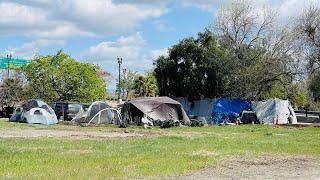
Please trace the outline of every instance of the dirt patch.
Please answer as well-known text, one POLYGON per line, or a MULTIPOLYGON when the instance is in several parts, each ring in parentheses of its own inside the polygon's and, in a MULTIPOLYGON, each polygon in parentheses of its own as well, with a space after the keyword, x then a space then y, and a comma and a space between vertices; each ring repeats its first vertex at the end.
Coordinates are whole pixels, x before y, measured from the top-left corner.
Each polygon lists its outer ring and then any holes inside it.
POLYGON ((155 136, 155 134, 153 133, 143 132, 145 133, 139 132, 133 132, 121 131, 117 132, 101 131, 96 132, 94 131, 75 131, 67 130, 45 129, 19 129, 14 128, 10 129, 0 129, 0 138, 36 138, 41 137, 58 138, 79 139, 98 139, 119 138, 140 137, 155 136))
POLYGON ((314 158, 310 157, 282 157, 262 156, 254 159, 234 158, 223 161, 214 167, 206 168, 200 171, 192 173, 174 177, 164 178, 165 179, 226 179, 319 179, 320 175, 320 163, 319 159, 314 158))

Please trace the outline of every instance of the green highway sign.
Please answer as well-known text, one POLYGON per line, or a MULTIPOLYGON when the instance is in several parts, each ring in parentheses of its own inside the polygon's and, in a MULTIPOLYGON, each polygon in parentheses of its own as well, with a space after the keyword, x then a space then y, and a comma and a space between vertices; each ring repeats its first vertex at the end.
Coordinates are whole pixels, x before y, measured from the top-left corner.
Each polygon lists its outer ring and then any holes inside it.
POLYGON ((31 60, 20 59, 10 58, 1 58, 0 56, 0 69, 8 69, 8 65, 10 69, 14 69, 21 66, 31 63, 31 60))

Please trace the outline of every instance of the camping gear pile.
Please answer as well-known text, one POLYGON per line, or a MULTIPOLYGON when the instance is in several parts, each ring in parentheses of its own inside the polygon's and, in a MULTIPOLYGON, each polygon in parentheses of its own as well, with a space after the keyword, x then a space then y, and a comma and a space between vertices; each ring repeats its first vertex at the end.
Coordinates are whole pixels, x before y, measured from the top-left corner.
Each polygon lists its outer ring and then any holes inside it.
POLYGON ((51 107, 49 106, 44 102, 40 100, 38 100, 32 99, 25 102, 16 108, 13 114, 9 120, 12 122, 25 122, 31 124, 46 124, 44 125, 56 124, 58 121, 56 115, 51 107))

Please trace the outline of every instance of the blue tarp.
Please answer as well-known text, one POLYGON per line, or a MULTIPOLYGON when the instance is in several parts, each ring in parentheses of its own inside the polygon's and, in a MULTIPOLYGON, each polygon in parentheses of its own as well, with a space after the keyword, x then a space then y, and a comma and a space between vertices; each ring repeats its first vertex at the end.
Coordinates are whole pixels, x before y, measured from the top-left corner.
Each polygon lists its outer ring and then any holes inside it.
POLYGON ((239 115, 242 111, 246 110, 250 110, 252 109, 251 104, 251 102, 248 102, 241 99, 237 99, 219 98, 214 104, 212 112, 213 117, 216 124, 223 122, 234 122, 234 121, 239 115))

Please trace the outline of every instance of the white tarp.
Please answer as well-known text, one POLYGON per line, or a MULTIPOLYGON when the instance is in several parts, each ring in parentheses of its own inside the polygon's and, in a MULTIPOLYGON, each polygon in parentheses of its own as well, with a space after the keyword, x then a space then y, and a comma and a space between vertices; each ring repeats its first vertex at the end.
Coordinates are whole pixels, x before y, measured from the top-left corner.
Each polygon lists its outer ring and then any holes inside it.
POLYGON ((270 100, 264 101, 252 102, 252 107, 253 109, 256 113, 258 119, 261 123, 268 124, 276 124, 276 120, 280 124, 289 124, 289 123, 293 124, 297 124, 297 119, 293 110, 288 100, 272 99, 268 99, 270 100))

